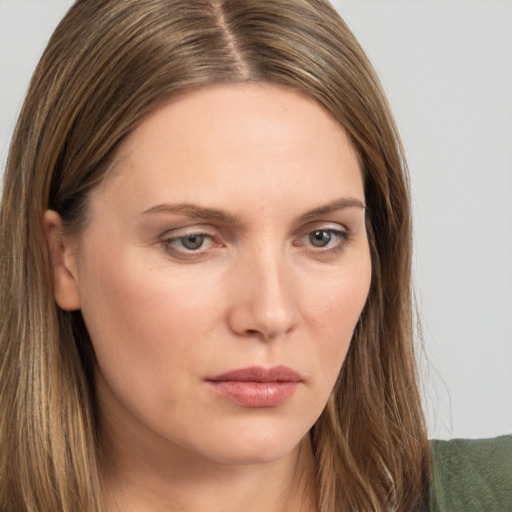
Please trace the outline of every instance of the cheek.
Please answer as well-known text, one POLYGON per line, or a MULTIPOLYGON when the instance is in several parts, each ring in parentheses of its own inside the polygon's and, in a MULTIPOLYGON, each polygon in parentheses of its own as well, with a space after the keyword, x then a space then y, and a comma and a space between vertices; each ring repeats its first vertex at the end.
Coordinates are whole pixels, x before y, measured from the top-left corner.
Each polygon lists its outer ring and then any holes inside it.
MULTIPOLYGON (((137 357, 149 358, 154 357, 153 350, 160 346, 169 349, 169 341, 181 339, 176 334, 186 329, 189 320, 183 316, 183 301, 176 290, 163 279, 155 280, 152 272, 143 272, 132 267, 121 265, 114 267, 103 266, 88 273, 90 278, 82 298, 82 313, 97 352, 109 351, 118 353, 118 357, 125 359, 133 352, 138 352, 137 357)), ((165 358, 165 352, 160 355, 165 358)))
POLYGON ((310 335, 313 342, 312 347, 315 353, 318 374, 323 376, 322 387, 326 393, 330 391, 336 380, 344 361, 352 339, 354 330, 366 303, 371 283, 371 266, 369 254, 362 252, 359 259, 346 271, 342 271, 333 275, 312 293, 313 286, 309 286, 309 293, 303 294, 308 298, 304 308, 304 318, 311 331, 310 335))
POLYGON ((197 341, 203 343, 213 329, 219 314, 218 287, 214 282, 206 280, 204 275, 186 273, 186 277, 170 270, 166 265, 147 265, 147 258, 142 257, 138 251, 126 251, 122 254, 109 253, 89 260, 89 265, 83 269, 82 313, 94 347, 99 367, 111 384, 132 389, 137 385, 151 397, 154 390, 149 389, 151 385, 161 388, 174 386, 177 381, 186 381, 201 362, 198 358, 197 341))
POLYGON ((371 280, 371 268, 370 257, 367 252, 360 252, 357 257, 351 258, 347 265, 318 281, 315 287, 312 282, 307 283, 308 290, 304 290, 303 294, 307 301, 305 308, 305 316, 320 329, 325 329, 333 333, 337 332, 345 339, 347 333, 352 333, 364 307, 368 296, 371 280))
POLYGON ((102 402, 110 404, 113 411, 119 406, 151 425, 157 430, 159 418, 169 416, 174 410, 184 410, 183 389, 191 389, 203 362, 198 356, 196 340, 205 338, 208 326, 196 320, 198 313, 207 306, 199 303, 206 300, 196 293, 183 293, 183 287, 157 269, 144 268, 128 259, 104 258, 101 266, 89 266, 85 275, 88 279, 83 294, 82 313, 92 341, 100 374, 98 394, 102 402))

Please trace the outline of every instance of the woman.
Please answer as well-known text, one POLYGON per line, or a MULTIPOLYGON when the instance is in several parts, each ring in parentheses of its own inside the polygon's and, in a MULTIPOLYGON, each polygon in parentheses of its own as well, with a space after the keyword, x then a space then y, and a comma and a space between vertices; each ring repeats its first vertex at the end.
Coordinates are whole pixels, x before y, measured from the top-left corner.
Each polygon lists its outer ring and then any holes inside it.
POLYGON ((305 510, 417 510, 427 502, 430 486, 430 450, 419 400, 413 351, 410 289, 411 227, 405 160, 389 110, 374 73, 359 45, 328 3, 318 0, 235 1, 135 0, 81 0, 73 6, 55 32, 36 71, 15 134, 6 172, 2 210, 2 331, 0 508, 11 511, 104 510, 305 510))

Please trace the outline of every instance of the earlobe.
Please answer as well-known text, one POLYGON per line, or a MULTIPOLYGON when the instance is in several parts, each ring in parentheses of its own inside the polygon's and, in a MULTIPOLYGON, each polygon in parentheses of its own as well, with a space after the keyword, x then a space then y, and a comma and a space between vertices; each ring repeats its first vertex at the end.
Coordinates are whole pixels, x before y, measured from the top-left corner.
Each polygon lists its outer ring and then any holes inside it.
POLYGON ((76 277, 76 263, 75 244, 70 240, 64 237, 62 233, 62 222, 60 217, 57 212, 51 210, 47 210, 44 215, 44 225, 45 233, 50 253, 53 270, 54 292, 55 301, 62 309, 70 311, 80 309, 80 300, 76 277))

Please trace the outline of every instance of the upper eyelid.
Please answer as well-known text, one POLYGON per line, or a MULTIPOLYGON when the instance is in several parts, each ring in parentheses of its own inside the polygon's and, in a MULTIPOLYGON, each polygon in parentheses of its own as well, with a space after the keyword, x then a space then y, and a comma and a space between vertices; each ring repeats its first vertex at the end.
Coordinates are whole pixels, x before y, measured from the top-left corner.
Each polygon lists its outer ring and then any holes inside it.
POLYGON ((198 232, 190 232, 182 234, 174 235, 169 235, 165 236, 165 235, 162 237, 164 241, 167 240, 177 240, 193 236, 203 236, 203 237, 212 239, 215 238, 211 234, 204 232, 196 231, 198 232))
POLYGON ((163 232, 160 236, 160 238, 180 238, 192 235, 204 235, 212 237, 215 236, 213 232, 215 228, 210 228, 202 226, 190 225, 192 226, 184 226, 168 229, 163 232))
POLYGON ((304 235, 313 231, 325 230, 326 231, 336 231, 348 233, 350 232, 350 229, 344 224, 338 222, 326 221, 317 221, 313 222, 310 222, 296 230, 294 234, 297 236, 304 235))

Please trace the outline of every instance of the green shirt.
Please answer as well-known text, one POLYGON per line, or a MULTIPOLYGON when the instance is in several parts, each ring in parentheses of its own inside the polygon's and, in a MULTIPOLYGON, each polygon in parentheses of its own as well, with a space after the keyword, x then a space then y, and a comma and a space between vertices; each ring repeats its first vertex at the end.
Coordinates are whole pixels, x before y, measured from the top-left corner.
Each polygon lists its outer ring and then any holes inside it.
POLYGON ((432 484, 430 512, 512 512, 512 434, 492 439, 471 440, 463 439, 456 439, 448 441, 432 441, 432 484))

